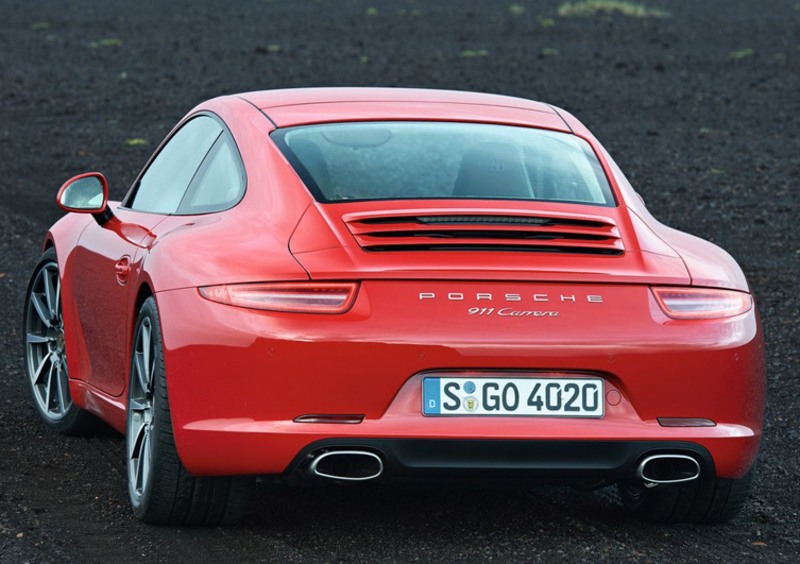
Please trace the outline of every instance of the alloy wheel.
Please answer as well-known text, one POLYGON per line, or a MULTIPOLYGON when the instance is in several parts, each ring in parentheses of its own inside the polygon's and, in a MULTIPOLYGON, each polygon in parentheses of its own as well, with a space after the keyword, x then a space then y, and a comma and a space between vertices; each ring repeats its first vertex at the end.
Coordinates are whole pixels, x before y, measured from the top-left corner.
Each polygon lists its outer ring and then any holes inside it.
POLYGON ((47 262, 38 272, 31 286, 26 315, 26 353, 29 377, 37 407, 46 419, 53 422, 59 421, 65 416, 72 405, 72 400, 68 385, 68 374, 64 334, 63 313, 60 296, 61 286, 58 265, 54 262, 47 262))
POLYGON ((156 360, 156 349, 153 337, 153 327, 150 318, 144 317, 140 323, 137 331, 133 353, 133 370, 129 400, 129 411, 127 435, 128 469, 129 485, 133 499, 138 502, 144 494, 151 471, 153 454, 153 424, 154 420, 153 397, 153 377, 156 360))

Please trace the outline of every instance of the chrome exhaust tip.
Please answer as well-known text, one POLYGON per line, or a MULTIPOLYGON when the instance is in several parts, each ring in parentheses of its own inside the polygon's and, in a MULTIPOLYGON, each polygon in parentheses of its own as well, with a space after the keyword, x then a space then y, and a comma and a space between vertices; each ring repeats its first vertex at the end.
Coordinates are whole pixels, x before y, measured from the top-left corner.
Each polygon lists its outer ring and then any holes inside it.
POLYGON ((309 472, 313 475, 328 479, 351 481, 363 481, 375 479, 383 473, 384 467, 383 461, 380 456, 372 452, 366 451, 348 450, 344 451, 328 451, 314 457, 309 466, 309 472))
POLYGON ((661 484, 673 484, 691 481, 699 478, 701 471, 700 464, 693 456, 678 454, 660 454, 646 457, 638 466, 636 474, 639 479, 643 481, 645 487, 651 488, 661 484))

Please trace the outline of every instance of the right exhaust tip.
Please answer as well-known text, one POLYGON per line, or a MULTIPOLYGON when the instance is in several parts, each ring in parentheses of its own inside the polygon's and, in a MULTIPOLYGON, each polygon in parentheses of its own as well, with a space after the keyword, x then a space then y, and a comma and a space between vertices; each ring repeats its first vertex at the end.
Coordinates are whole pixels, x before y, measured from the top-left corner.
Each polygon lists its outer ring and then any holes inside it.
POLYGON ((651 488, 661 484, 673 484, 691 481, 700 477, 701 467, 697 460, 692 456, 680 454, 659 454, 649 456, 643 459, 636 471, 637 477, 642 480, 645 486, 651 488))
POLYGON ((370 451, 351 450, 330 451, 317 455, 310 463, 309 470, 312 475, 327 479, 351 481, 363 481, 375 479, 383 473, 384 465, 381 457, 370 451))

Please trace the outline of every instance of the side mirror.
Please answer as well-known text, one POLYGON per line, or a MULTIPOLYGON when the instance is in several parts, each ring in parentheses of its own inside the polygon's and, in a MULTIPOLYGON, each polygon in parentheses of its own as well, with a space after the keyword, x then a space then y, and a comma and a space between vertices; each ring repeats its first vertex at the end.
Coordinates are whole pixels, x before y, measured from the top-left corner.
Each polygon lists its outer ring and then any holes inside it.
POLYGON ((102 224, 112 217, 111 211, 107 208, 108 192, 107 181, 101 173, 91 172, 76 176, 68 180, 60 189, 57 196, 58 205, 67 212, 80 213, 89 213, 94 215, 98 223, 102 224))

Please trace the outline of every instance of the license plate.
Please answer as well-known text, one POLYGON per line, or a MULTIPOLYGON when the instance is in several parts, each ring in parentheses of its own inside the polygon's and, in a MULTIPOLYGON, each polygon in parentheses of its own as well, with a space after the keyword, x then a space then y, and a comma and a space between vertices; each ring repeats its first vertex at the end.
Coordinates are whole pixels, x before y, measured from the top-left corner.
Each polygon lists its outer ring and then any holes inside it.
POLYGON ((423 379, 423 414, 429 416, 545 416, 599 418, 604 416, 604 381, 598 378, 493 378, 431 377, 423 379))

